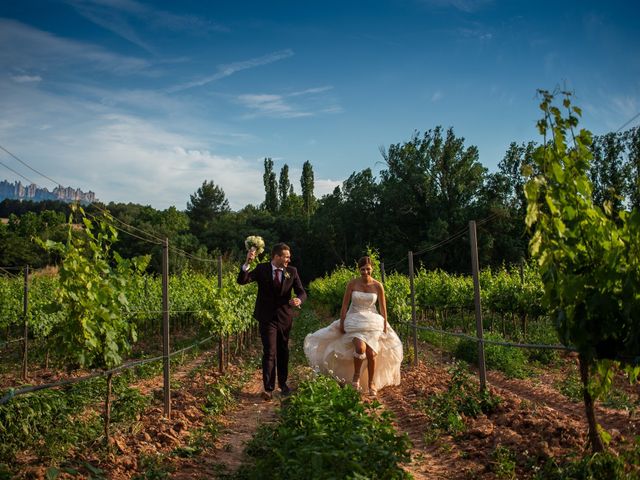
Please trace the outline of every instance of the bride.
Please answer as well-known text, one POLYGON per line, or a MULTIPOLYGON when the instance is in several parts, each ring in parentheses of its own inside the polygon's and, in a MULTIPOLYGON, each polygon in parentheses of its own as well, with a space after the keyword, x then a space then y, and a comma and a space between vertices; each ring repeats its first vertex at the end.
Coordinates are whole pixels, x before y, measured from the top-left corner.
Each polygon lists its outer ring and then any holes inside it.
POLYGON ((364 390, 366 385, 369 396, 376 396, 378 389, 390 385, 400 385, 400 366, 403 354, 402 344, 398 336, 387 322, 386 301, 382 284, 371 277, 372 265, 370 257, 362 257, 358 262, 360 277, 352 280, 347 285, 343 299, 340 319, 306 337, 304 343, 304 350, 310 365, 324 373, 328 373, 344 383, 351 377, 351 384, 359 391, 364 390), (380 313, 375 309, 377 300, 380 313))

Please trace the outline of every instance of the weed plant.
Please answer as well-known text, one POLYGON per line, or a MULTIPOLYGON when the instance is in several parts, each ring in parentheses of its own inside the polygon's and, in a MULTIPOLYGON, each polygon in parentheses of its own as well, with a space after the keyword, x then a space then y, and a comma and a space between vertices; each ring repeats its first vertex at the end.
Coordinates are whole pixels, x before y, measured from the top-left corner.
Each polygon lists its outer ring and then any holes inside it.
POLYGON ((509 480, 516 480, 516 462, 514 453, 507 447, 499 444, 492 453, 492 469, 498 479, 509 480))
MULTIPOLYGON (((550 345, 558 345, 560 341, 555 327, 550 319, 546 318, 531 324, 524 341, 524 343, 550 345)), ((537 362, 543 365, 550 365, 556 363, 560 358, 557 350, 549 349, 532 349, 525 350, 525 354, 530 361, 537 362)))
POLYGON ((263 425, 248 445, 246 452, 254 461, 254 465, 242 467, 236 475, 237 479, 297 478, 304 479, 400 479, 411 478, 399 465, 409 461, 409 451, 410 443, 406 435, 398 435, 393 428, 389 412, 379 410, 377 401, 370 404, 361 403, 358 393, 350 387, 342 388, 333 380, 324 376, 320 376, 315 380, 302 381, 296 393, 284 405, 280 413, 280 420, 277 424, 263 425))
POLYGON ((588 455, 581 458, 571 458, 564 461, 558 461, 554 459, 550 459, 535 473, 534 480, 637 480, 640 476, 640 444, 637 438, 635 448, 618 455, 609 451, 588 455))
POLYGON ((139 461, 140 465, 142 468, 143 472, 132 477, 132 480, 160 480, 170 478, 170 469, 164 456, 160 455, 153 455, 149 454, 147 455, 142 455, 139 461))
POLYGON ((583 387, 582 383, 576 371, 570 371, 564 379, 559 382, 555 385, 558 390, 569 399, 573 402, 581 402, 583 399, 583 392, 582 394, 583 387))
POLYGON ((434 443, 440 435, 445 434, 457 435, 462 433, 466 430, 465 417, 475 418, 482 413, 488 414, 496 409, 500 402, 500 398, 492 394, 487 390, 480 391, 477 384, 471 380, 471 376, 463 363, 455 362, 449 370, 451 377, 447 390, 418 401, 416 407, 426 413, 430 419, 430 425, 425 435, 425 442, 434 443))
MULTIPOLYGON (((527 358, 520 348, 502 346, 489 343, 485 343, 484 349, 485 353, 485 362, 487 368, 501 371, 511 378, 524 378, 527 374, 526 363, 527 365, 527 358)), ((476 341, 467 339, 461 339, 455 351, 455 356, 477 366, 478 352, 478 345, 476 341)), ((499 334, 489 332, 484 335, 485 340, 504 342, 504 338, 499 334)))
MULTIPOLYGON (((638 400, 635 400, 622 389, 612 386, 609 391, 605 392, 599 402, 603 406, 619 410, 625 410, 631 413, 639 408, 638 400)), ((555 386, 560 392, 574 402, 581 402, 583 399, 583 386, 576 371, 571 371, 562 381, 558 382, 555 386)))

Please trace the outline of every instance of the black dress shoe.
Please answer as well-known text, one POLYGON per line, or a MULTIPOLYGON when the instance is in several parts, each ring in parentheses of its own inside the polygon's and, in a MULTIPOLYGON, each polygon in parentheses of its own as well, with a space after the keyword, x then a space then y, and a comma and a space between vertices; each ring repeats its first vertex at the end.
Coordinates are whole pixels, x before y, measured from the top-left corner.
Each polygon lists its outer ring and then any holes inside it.
POLYGON ((281 395, 286 397, 287 396, 291 395, 292 391, 286 384, 285 386, 281 388, 281 395))
POLYGON ((266 401, 268 401, 272 400, 272 392, 268 391, 263 391, 261 395, 262 399, 266 401))

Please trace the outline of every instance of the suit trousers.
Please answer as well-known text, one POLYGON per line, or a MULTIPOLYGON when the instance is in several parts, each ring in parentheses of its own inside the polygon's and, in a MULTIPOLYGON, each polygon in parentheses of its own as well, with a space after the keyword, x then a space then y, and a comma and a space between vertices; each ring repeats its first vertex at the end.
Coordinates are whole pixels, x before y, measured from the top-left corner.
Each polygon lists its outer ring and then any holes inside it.
POLYGON ((263 347, 262 366, 264 390, 269 392, 275 390, 276 374, 277 373, 278 387, 285 388, 288 376, 289 348, 289 336, 292 324, 292 319, 284 320, 275 317, 270 321, 260 323, 260 333, 263 347))

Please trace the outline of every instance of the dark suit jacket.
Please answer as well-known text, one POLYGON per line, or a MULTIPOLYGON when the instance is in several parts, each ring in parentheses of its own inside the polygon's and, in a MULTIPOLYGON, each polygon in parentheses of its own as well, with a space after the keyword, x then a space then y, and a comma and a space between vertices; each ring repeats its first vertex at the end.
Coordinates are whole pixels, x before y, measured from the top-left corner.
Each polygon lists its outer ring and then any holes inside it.
POLYGON ((258 286, 258 291, 254 313, 254 317, 261 323, 270 321, 275 317, 281 322, 288 322, 292 321, 294 308, 288 304, 293 290, 298 298, 303 302, 306 300, 307 296, 295 267, 289 266, 284 269, 281 287, 277 292, 274 283, 271 262, 257 264, 256 269, 244 272, 241 267, 237 281, 240 284, 247 284, 253 281, 257 282, 258 286))

